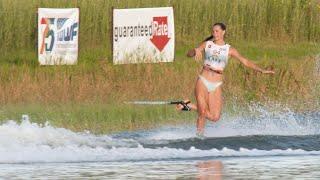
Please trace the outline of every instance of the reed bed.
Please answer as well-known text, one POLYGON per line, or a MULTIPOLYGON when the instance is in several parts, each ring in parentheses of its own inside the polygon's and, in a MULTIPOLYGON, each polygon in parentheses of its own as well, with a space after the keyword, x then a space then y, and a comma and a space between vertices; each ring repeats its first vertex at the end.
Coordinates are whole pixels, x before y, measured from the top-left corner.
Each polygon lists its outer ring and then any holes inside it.
MULTIPOLYGON (((306 41, 319 42, 320 38, 320 2, 316 0, 238 0, 234 1, 206 0, 197 1, 193 0, 100 0, 48 0, 44 1, 40 0, 0 0, 0 53, 5 54, 19 53, 22 51, 31 51, 36 53, 37 13, 37 7, 50 7, 61 8, 80 7, 80 56, 85 55, 87 51, 94 53, 94 57, 111 60, 111 32, 112 8, 136 8, 149 7, 174 6, 176 39, 176 45, 179 46, 192 43, 197 43, 202 39, 209 35, 211 25, 215 22, 222 22, 226 23, 228 30, 228 39, 233 41, 244 40, 250 41, 275 40, 283 42, 293 42, 306 41)), ((90 58, 90 62, 96 63, 97 58, 90 58)), ((5 61, 1 57, 0 61, 5 61)))

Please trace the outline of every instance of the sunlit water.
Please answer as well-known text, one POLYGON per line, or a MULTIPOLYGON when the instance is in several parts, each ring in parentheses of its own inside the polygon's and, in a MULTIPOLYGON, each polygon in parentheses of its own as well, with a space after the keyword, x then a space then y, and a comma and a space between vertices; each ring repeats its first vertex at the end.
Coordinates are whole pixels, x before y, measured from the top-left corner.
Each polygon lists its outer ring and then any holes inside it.
POLYGON ((206 158, 194 160, 176 160, 154 161, 120 162, 92 162, 70 163, 43 163, 21 164, 0 164, 0 177, 7 179, 70 179, 157 179, 244 179, 320 179, 320 156, 279 156, 271 157, 243 157, 221 158, 206 158))
POLYGON ((239 116, 233 117, 225 115, 218 123, 207 125, 205 139, 195 138, 195 128, 191 125, 172 127, 164 127, 146 131, 127 132, 107 135, 95 135, 88 132, 76 133, 64 128, 55 128, 48 124, 42 125, 31 123, 26 115, 20 124, 13 121, 8 121, 0 125, 0 177, 7 179, 85 179, 89 178, 96 179, 219 179, 290 179, 294 178, 303 179, 320 179, 320 112, 295 113, 287 109, 272 111, 259 107, 253 107, 249 116, 239 116))

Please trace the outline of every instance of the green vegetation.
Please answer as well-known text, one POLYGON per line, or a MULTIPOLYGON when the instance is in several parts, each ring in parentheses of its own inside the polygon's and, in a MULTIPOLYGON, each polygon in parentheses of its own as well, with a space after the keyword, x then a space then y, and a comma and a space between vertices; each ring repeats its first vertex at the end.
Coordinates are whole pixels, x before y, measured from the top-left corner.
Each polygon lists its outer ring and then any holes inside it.
MULTIPOLYGON (((1 54, 15 54, 16 57, 20 57, 19 61, 11 61, 19 63, 31 61, 34 62, 35 58, 25 59, 23 53, 35 53, 37 33, 37 7, 56 7, 60 8, 75 7, 80 7, 80 52, 81 62, 89 61, 95 63, 97 59, 108 59, 110 62, 111 54, 111 32, 112 8, 127 8, 148 7, 173 6, 175 15, 175 26, 177 47, 185 45, 192 46, 194 45, 210 34, 210 28, 213 22, 225 22, 227 25, 228 35, 228 41, 249 40, 247 41, 280 40, 284 43, 306 41, 319 42, 320 38, 320 8, 319 1, 315 0, 242 0, 232 1, 210 0, 201 0, 201 2, 194 0, 97 0, 93 1, 87 0, 48 0, 44 1, 40 0, 0 0, 0 49, 1 54), (88 52, 90 52, 90 58, 85 57, 88 52)), ((7 59, 1 59, 0 61, 6 61, 7 59)))
POLYGON ((28 106, 16 105, 8 105, 1 108, 0 115, 1 121, 14 120, 19 121, 22 119, 22 115, 27 114, 32 122, 38 123, 43 125, 47 122, 56 127, 64 127, 76 131, 81 131, 88 130, 94 133, 107 133, 125 130, 130 130, 151 128, 170 123, 171 125, 185 123, 193 123, 196 114, 191 113, 178 113, 171 107, 167 106, 148 106, 150 107, 142 106, 132 106, 100 104, 56 104, 49 106, 45 106, 37 104, 28 104, 28 106))
POLYGON ((45 1, 35 0, 0 0, 0 119, 4 121, 10 119, 19 120, 22 114, 30 114, 32 121, 41 122, 49 121, 54 125, 80 131, 86 129, 98 133, 152 127, 162 124, 188 122, 194 122, 195 113, 176 113, 172 107, 166 106, 162 107, 156 106, 147 107, 122 105, 124 100, 145 99, 151 100, 192 98, 194 84, 201 66, 191 59, 184 57, 187 50, 197 45, 210 34, 210 27, 213 22, 225 22, 227 26, 227 42, 238 49, 243 55, 253 60, 262 67, 276 70, 275 76, 262 75, 247 69, 232 59, 225 72, 225 82, 223 86, 225 101, 224 111, 228 111, 232 103, 243 104, 252 101, 277 101, 296 109, 316 109, 316 102, 320 102, 319 95, 320 90, 319 75, 315 75, 316 63, 315 55, 320 52, 320 5, 318 1, 314 0, 279 1, 275 0, 240 0, 236 1, 202 0, 201 2, 193 0, 126 0, 97 0, 93 1, 85 0, 49 0, 45 1), (176 60, 172 63, 125 65, 113 66, 111 58, 111 12, 112 8, 156 7, 159 6, 174 6, 176 39, 176 60), (79 64, 75 66, 65 66, 43 67, 38 66, 36 50, 37 36, 36 7, 80 7, 80 45, 79 64))

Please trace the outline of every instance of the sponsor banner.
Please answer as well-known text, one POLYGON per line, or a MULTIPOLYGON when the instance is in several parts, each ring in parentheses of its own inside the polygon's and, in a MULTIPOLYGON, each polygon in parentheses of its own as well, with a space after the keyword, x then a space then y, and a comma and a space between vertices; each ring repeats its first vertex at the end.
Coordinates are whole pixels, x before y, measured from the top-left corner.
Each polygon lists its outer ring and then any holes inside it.
POLYGON ((162 8, 149 8, 127 9, 114 9, 113 14, 113 60, 114 64, 141 63, 168 62, 172 62, 174 58, 174 45, 175 41, 174 30, 174 22, 173 7, 164 7, 162 8))
POLYGON ((79 8, 62 9, 42 8, 38 8, 38 56, 40 65, 69 65, 77 63, 78 53, 79 24, 79 8))

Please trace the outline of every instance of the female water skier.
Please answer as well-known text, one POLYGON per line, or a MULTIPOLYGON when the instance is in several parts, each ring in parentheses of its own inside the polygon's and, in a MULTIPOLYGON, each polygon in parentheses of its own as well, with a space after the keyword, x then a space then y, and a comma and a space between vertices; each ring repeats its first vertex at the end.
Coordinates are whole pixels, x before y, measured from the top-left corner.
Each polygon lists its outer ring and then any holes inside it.
POLYGON ((197 110, 198 114, 197 123, 197 136, 203 136, 206 118, 211 121, 215 122, 219 120, 221 112, 223 102, 221 84, 222 86, 223 71, 228 61, 228 57, 233 57, 240 61, 244 65, 257 71, 266 74, 274 74, 274 71, 266 70, 262 69, 246 58, 241 55, 236 49, 225 43, 224 38, 226 31, 226 26, 222 23, 215 23, 212 27, 212 35, 204 40, 200 45, 200 46, 188 52, 188 56, 195 56, 196 61, 202 60, 202 53, 204 50, 205 58, 203 68, 196 82, 195 93, 197 104, 192 104, 188 99, 182 103, 177 105, 177 109, 190 111, 191 110, 197 110))

